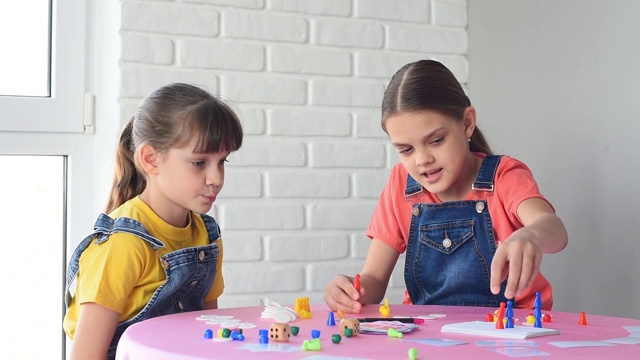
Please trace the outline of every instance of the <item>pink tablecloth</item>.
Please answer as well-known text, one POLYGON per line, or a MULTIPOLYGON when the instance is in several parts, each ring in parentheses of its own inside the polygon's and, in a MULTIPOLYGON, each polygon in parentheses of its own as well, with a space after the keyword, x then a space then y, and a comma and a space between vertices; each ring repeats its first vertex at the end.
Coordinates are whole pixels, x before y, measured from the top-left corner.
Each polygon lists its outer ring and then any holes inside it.
MULTIPOLYGON (((508 356, 493 352, 490 347, 477 346, 476 340, 491 340, 496 338, 445 333, 439 331, 444 324, 478 320, 483 321, 487 313, 492 313, 496 309, 467 307, 391 305, 391 316, 416 316, 437 313, 445 314, 446 317, 427 321, 414 332, 405 334, 404 339, 420 339, 429 338, 459 340, 468 343, 449 347, 439 347, 410 342, 384 335, 362 335, 349 338, 343 337, 339 344, 332 343, 331 335, 339 332, 336 326, 327 326, 328 308, 323 305, 315 305, 311 307, 313 319, 300 319, 288 324, 299 326, 300 332, 298 336, 292 336, 289 344, 300 348, 304 340, 311 340, 311 330, 321 330, 322 351, 298 351, 290 353, 274 352, 255 352, 242 348, 246 345, 259 344, 259 329, 267 329, 275 321, 261 318, 262 307, 233 308, 185 313, 155 318, 134 325, 127 329, 119 343, 117 360, 207 359, 322 359, 408 359, 408 349, 415 348, 418 352, 418 359, 484 359, 508 358, 508 356), (203 314, 230 315, 245 322, 255 323, 258 327, 244 330, 245 341, 217 342, 204 338, 205 329, 211 329, 215 335, 219 328, 218 324, 208 324, 195 318, 203 314)), ((640 359, 640 345, 617 344, 611 347, 559 348, 548 343, 559 341, 597 341, 630 336, 623 326, 640 326, 640 320, 586 314, 588 325, 584 326, 578 325, 579 315, 575 313, 545 312, 553 316, 552 323, 543 323, 544 327, 560 330, 563 334, 534 338, 536 349, 551 354, 546 358, 563 359, 640 359)), ((368 305, 359 317, 372 316, 379 317, 378 306, 368 305)), ((515 310, 515 316, 523 323, 530 310, 515 310)))

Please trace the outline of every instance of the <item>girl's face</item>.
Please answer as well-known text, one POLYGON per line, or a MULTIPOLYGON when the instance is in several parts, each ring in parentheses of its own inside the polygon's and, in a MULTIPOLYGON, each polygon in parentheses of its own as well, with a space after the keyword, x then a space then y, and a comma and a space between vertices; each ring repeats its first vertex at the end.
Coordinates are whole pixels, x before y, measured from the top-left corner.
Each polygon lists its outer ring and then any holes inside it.
POLYGON ((385 123, 391 142, 396 149, 403 164, 410 176, 420 183, 426 190, 438 196, 441 201, 450 201, 463 199, 471 189, 471 185, 479 168, 481 159, 473 155, 469 150, 468 141, 475 127, 475 110, 469 106, 465 111, 464 120, 460 121, 436 111, 426 110, 414 112, 404 112, 388 117, 385 123))
POLYGON ((225 165, 229 152, 203 153, 194 153, 195 141, 182 147, 169 149, 166 153, 157 154, 156 174, 151 175, 149 185, 153 185, 154 201, 154 211, 166 221, 171 224, 178 227, 186 225, 186 215, 189 210, 202 214, 207 213, 211 208, 224 183, 225 165))

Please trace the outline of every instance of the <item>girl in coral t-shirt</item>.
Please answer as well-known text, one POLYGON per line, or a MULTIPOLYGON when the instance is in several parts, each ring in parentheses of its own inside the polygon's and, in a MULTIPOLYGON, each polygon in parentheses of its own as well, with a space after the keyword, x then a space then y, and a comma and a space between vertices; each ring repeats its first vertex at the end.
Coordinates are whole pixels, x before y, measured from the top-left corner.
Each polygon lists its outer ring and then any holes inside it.
POLYGON ((431 60, 422 60, 403 66, 392 78, 385 92, 382 107, 382 124, 402 162, 394 167, 380 198, 367 233, 372 240, 364 267, 360 274, 360 290, 353 286, 353 277, 337 275, 327 287, 324 298, 331 310, 360 313, 362 304, 379 303, 384 297, 390 276, 400 254, 406 252, 405 279, 407 289, 405 303, 497 307, 500 302, 512 299, 518 308, 534 308, 535 292, 541 292, 542 309, 550 309, 552 305, 551 285, 539 272, 543 253, 556 253, 565 248, 568 241, 566 230, 549 202, 541 195, 531 172, 525 164, 511 157, 494 155, 476 124, 476 112, 455 76, 441 63, 431 60))

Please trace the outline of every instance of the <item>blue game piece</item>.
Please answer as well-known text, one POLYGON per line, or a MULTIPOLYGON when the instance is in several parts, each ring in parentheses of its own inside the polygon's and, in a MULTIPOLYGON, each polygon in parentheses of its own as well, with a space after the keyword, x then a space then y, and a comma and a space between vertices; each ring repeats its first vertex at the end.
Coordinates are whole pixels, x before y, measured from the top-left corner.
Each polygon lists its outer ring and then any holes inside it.
POLYGON ((534 307, 540 308, 542 305, 541 297, 541 293, 540 292, 536 292, 536 295, 534 303, 534 307))
POLYGON ((238 331, 235 330, 231 332, 231 338, 234 340, 243 341, 244 339, 244 335, 238 331))
POLYGON ((210 329, 206 329, 204 333, 204 338, 207 339, 212 339, 213 337, 213 331, 210 329))
POLYGON ((312 330, 311 335, 313 339, 319 338, 321 333, 320 330, 312 330))
POLYGON ((336 325, 335 320, 334 314, 333 312, 329 312, 328 318, 327 321, 327 325, 330 326, 334 326, 336 325))
POLYGON ((506 317, 506 321, 505 328, 514 328, 514 322, 513 318, 514 314, 513 309, 513 303, 510 299, 508 302, 507 300, 506 317))

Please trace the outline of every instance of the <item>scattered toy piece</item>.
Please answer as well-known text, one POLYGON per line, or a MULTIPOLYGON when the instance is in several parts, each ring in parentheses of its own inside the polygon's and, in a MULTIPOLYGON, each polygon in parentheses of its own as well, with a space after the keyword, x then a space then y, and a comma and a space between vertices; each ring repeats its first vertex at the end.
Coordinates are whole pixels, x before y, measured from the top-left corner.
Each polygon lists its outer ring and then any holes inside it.
POLYGON ((396 338, 403 338, 403 333, 400 332, 394 328, 389 328, 387 332, 387 334, 389 337, 396 338))
POLYGON ((360 322, 358 319, 354 318, 345 318, 340 321, 339 325, 341 333, 347 337, 356 336, 359 334, 360 330, 360 322), (352 333, 351 335, 346 334, 346 329, 350 329, 352 333))
POLYGON ((340 334, 333 334, 332 337, 332 342, 335 344, 337 344, 341 342, 341 338, 342 338, 340 334))
POLYGON ((534 316, 535 320, 533 326, 537 328, 542 328, 542 324, 541 317, 542 319, 541 306, 542 308, 541 294, 540 292, 536 292, 536 297, 534 303, 534 316))
POLYGON ((513 302, 510 300, 507 301, 506 318, 506 323, 505 328, 514 328, 514 319, 513 302))
POLYGON ((297 326, 291 326, 290 328, 291 334, 294 334, 292 335, 297 336, 299 332, 299 327, 297 326))
POLYGON ((388 299, 384 299, 384 304, 379 307, 379 311, 382 316, 387 316, 390 314, 390 310, 389 303, 388 299))
POLYGON ((306 340, 303 342, 302 349, 306 351, 320 351, 322 348, 321 343, 319 338, 311 340, 306 340))
POLYGON ((329 312, 327 321, 327 325, 330 326, 336 326, 335 319, 333 312, 329 312))
POLYGON ((580 315, 578 324, 581 325, 587 325, 586 313, 585 312, 581 312, 580 315))
POLYGON ((272 324, 269 329, 269 337, 271 341, 280 342, 288 342, 290 338, 291 332, 291 328, 288 324, 282 323, 272 324))

